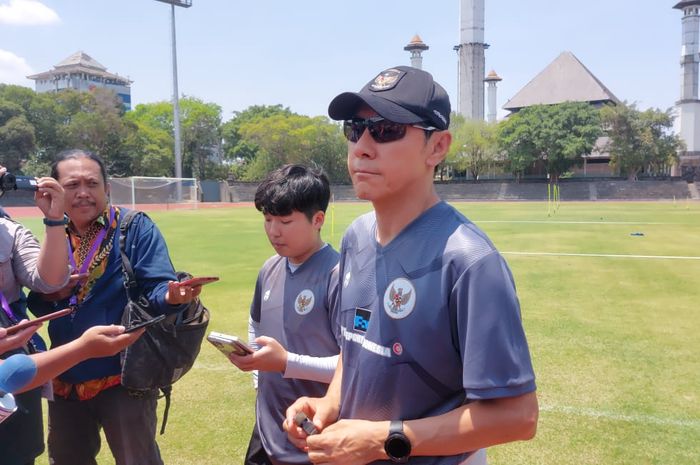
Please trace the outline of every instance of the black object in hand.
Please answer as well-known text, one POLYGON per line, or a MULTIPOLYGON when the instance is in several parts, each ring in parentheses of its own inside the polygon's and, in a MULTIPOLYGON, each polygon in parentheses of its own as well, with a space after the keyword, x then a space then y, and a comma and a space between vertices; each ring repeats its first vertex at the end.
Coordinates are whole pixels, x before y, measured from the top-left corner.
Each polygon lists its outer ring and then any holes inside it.
POLYGON ((318 431, 315 426, 308 418, 305 413, 300 411, 295 415, 294 420, 297 426, 301 427, 308 435, 318 434, 318 431))

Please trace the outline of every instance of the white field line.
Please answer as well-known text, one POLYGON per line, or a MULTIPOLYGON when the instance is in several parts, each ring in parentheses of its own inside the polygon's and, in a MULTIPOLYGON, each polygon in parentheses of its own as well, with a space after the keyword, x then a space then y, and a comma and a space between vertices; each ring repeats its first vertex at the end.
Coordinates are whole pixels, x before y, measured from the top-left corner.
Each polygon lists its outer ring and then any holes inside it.
POLYGON ((507 223, 530 224, 589 224, 612 225, 672 225, 681 224, 683 223, 655 222, 611 221, 558 221, 536 220, 480 220, 472 219, 471 221, 476 224, 485 223, 507 223))
POLYGON ((546 412, 561 413, 580 416, 633 423, 653 424, 657 425, 696 428, 700 428, 700 419, 680 419, 647 415, 628 415, 585 408, 581 408, 565 406, 540 405, 540 411, 546 412))
POLYGON ((591 254, 583 253, 564 253, 542 252, 526 252, 506 251, 502 251, 501 254, 506 255, 533 256, 554 256, 577 257, 589 257, 612 258, 635 259, 651 259, 674 260, 700 260, 700 256, 675 256, 653 255, 602 254, 590 253, 591 254))

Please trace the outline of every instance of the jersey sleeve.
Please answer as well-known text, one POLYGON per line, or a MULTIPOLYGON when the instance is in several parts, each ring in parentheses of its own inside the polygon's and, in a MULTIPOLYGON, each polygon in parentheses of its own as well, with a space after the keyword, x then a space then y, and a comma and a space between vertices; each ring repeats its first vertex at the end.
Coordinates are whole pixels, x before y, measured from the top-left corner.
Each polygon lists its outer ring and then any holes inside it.
POLYGON ((479 400, 518 396, 535 390, 535 379, 528 346, 522 324, 520 308, 511 272, 501 255, 495 252, 484 257, 464 271, 453 287, 450 303, 452 313, 457 315, 458 336, 463 366, 463 384, 468 400, 479 400))

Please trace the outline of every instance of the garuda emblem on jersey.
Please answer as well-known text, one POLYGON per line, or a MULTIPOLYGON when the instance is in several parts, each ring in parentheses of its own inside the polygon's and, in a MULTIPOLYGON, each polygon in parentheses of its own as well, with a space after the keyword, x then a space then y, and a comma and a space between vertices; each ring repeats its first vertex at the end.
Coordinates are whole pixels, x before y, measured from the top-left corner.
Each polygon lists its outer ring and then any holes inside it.
POLYGON ((415 306, 416 300, 415 289, 412 283, 407 278, 398 278, 390 283, 385 292, 384 297, 384 307, 385 311, 391 318, 398 319, 404 318, 412 312, 415 306))
POLYGON ((298 294, 295 300, 294 307, 296 312, 301 315, 305 315, 309 313, 313 308, 315 299, 313 292, 309 289, 305 289, 298 294))

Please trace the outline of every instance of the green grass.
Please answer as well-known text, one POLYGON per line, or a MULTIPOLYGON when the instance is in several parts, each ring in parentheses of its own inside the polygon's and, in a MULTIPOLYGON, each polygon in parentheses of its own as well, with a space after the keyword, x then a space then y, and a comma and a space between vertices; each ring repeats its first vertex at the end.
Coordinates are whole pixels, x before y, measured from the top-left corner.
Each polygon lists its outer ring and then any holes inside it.
MULTIPOLYGON (((541 410, 538 434, 535 440, 490 448, 490 464, 698 464, 700 446, 700 260, 518 255, 506 252, 545 252, 598 254, 700 256, 700 203, 563 203, 557 213, 548 217, 545 203, 460 203, 455 205, 486 231, 505 256, 515 275, 524 321, 536 372, 541 410), (642 232, 645 236, 630 236, 631 232, 642 232)), ((273 252, 264 235, 260 213, 251 208, 151 213, 166 237, 176 267, 200 275, 219 274, 221 281, 206 287, 202 298, 212 312, 211 330, 246 335, 249 303, 259 266, 273 252)), ((158 440, 167 465, 241 464, 254 418, 254 392, 249 378, 227 362, 214 348, 206 343, 192 372, 176 384, 167 432, 158 440)), ((336 204, 332 240, 329 214, 323 234, 337 247, 343 230, 355 216, 369 210, 369 204, 336 204)), ((98 463, 113 463, 105 442, 98 463)), ((24 223, 41 232, 39 220, 27 219, 24 223)), ((36 463, 47 464, 46 454, 36 463)))

